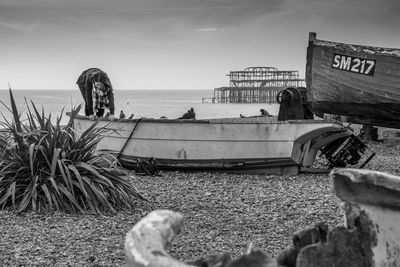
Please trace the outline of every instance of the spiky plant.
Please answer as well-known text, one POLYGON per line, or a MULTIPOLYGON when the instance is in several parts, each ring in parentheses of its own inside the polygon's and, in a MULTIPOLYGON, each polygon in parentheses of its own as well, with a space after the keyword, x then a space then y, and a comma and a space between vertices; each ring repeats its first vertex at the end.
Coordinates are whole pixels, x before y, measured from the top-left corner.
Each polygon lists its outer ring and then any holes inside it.
POLYGON ((40 113, 31 100, 32 109, 27 105, 27 120, 21 121, 21 113, 18 112, 11 89, 10 95, 12 118, 11 123, 3 114, 3 126, 9 139, 7 148, 2 154, 0 165, 0 205, 1 209, 12 208, 20 212, 30 210, 36 211, 59 210, 70 212, 81 212, 88 210, 97 213, 101 213, 105 211, 115 211, 122 206, 133 207, 138 199, 144 199, 135 188, 132 182, 123 177, 116 169, 102 167, 104 162, 102 158, 94 154, 96 146, 101 139, 101 135, 108 131, 105 127, 98 127, 96 122, 78 137, 73 128, 73 123, 81 107, 72 110, 67 125, 61 126, 62 112, 55 123, 51 123, 51 113, 46 117, 43 107, 40 113))

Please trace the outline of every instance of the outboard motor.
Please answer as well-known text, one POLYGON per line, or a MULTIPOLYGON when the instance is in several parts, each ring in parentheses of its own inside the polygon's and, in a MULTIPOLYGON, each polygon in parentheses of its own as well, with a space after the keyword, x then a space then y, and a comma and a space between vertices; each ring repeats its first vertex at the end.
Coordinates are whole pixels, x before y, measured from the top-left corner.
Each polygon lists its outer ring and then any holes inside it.
POLYGON ((362 168, 374 157, 376 153, 366 146, 358 137, 354 135, 350 135, 350 136, 339 139, 327 145, 321 149, 321 153, 328 161, 326 165, 329 168, 333 168, 338 167, 343 168, 349 166, 356 168, 362 168))

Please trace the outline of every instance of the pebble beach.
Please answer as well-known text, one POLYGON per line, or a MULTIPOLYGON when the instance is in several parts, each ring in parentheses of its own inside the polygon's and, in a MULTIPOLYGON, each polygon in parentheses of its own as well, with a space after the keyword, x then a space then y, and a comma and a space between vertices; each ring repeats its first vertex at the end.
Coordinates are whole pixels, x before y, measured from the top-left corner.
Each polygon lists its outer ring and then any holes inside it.
MULTIPOLYGON (((139 189, 150 201, 147 203, 139 201, 134 210, 122 210, 115 214, 107 214, 103 216, 88 214, 79 214, 71 215, 57 212, 50 214, 25 213, 20 215, 6 211, 0 211, 0 266, 121 266, 125 265, 124 244, 125 235, 139 219, 154 209, 168 209, 180 212, 184 215, 184 226, 181 233, 175 238, 168 250, 176 258, 186 261, 193 260, 214 253, 230 252, 233 257, 244 253, 249 242, 253 242, 254 247, 262 249, 274 256, 280 251, 290 245, 294 232, 324 220, 330 228, 342 222, 342 215, 332 190, 329 173, 307 174, 291 176, 201 173, 163 172, 160 177, 138 176, 132 174, 131 178, 139 189)), ((400 146, 396 140, 386 140, 382 142, 369 142, 368 146, 378 154, 373 159, 365 168, 395 174, 400 174, 399 168, 400 158, 398 154, 400 146)))

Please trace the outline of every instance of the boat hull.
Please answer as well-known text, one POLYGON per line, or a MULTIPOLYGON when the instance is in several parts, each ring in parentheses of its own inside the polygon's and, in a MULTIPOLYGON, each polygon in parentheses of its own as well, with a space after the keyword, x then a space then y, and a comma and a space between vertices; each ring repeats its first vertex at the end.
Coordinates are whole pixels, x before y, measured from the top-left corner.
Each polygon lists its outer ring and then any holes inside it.
POLYGON ((335 111, 334 115, 335 114, 346 116, 345 120, 353 123, 374 125, 379 126, 393 128, 400 128, 400 105, 391 103, 383 103, 375 104, 359 103, 349 102, 345 103, 341 102, 321 101, 314 101, 312 105, 313 110, 317 110, 319 113, 332 114, 333 109, 335 111))
POLYGON ((310 33, 310 38, 307 53, 306 80, 308 99, 311 103, 315 114, 324 113, 347 116, 349 121, 387 127, 400 128, 400 50, 347 44, 317 40, 315 33, 310 33))
MULTIPOLYGON (((223 170, 231 172, 281 172, 296 173, 299 167, 312 164, 318 149, 329 142, 350 135, 349 131, 336 122, 330 121, 317 121, 309 120, 278 122, 275 117, 259 117, 257 118, 243 118, 200 120, 165 120, 155 119, 121 120, 113 122, 101 120, 97 123, 99 127, 107 127, 111 130, 108 134, 104 135, 97 148, 99 154, 112 154, 118 157, 125 166, 134 166, 138 159, 148 159, 154 156, 159 167, 169 169, 206 170, 210 171, 223 170)), ((74 127, 78 134, 89 128, 94 122, 82 116, 78 116, 74 121, 74 127)))

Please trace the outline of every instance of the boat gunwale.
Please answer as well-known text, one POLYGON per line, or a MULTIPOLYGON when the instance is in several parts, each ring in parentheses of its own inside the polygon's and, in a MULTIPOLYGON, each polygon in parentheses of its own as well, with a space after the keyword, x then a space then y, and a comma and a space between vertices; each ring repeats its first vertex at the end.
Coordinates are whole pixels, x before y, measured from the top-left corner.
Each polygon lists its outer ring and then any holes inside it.
POLYGON ((337 50, 346 51, 357 53, 362 53, 371 55, 375 55, 393 57, 400 57, 400 49, 396 48, 392 48, 375 46, 367 45, 353 44, 331 41, 323 40, 319 39, 315 39, 309 43, 313 45, 311 46, 316 46, 333 48, 337 50))
MULTIPOLYGON (((162 119, 142 117, 137 119, 118 119, 111 121, 106 118, 100 118, 97 120, 102 122, 117 123, 121 122, 126 123, 136 123, 140 121, 139 123, 147 122, 148 123, 183 123, 206 124, 250 124, 265 125, 278 124, 276 125, 285 124, 304 124, 311 123, 316 124, 323 123, 332 124, 336 125, 343 126, 342 122, 335 120, 328 120, 324 119, 318 120, 311 119, 297 120, 291 120, 279 121, 275 120, 267 121, 256 121, 255 118, 234 118, 236 117, 228 118, 199 119, 162 119), (234 119, 231 122, 230 119, 234 119)), ((75 119, 88 121, 92 120, 90 118, 82 115, 77 115, 75 119)))

